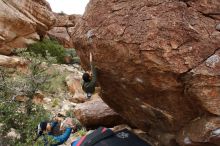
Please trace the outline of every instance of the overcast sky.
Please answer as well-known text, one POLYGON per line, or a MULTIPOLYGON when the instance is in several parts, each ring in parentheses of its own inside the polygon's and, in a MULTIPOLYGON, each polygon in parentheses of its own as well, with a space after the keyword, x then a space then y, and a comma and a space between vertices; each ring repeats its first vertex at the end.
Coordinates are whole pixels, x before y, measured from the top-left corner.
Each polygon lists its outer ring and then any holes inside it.
POLYGON ((89 1, 90 0, 47 0, 50 4, 51 7, 54 12, 60 12, 62 11, 67 14, 83 14, 86 6, 89 1))

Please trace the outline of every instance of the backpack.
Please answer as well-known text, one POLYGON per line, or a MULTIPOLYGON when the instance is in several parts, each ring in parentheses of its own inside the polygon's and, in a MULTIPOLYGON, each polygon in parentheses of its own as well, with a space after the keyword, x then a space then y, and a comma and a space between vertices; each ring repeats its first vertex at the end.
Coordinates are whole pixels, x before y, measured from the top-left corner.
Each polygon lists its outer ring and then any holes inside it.
POLYGON ((112 130, 102 127, 100 127, 93 132, 88 135, 87 135, 72 143, 71 146, 153 146, 148 143, 139 138, 139 137, 127 129, 124 129, 120 131, 114 133, 112 130))

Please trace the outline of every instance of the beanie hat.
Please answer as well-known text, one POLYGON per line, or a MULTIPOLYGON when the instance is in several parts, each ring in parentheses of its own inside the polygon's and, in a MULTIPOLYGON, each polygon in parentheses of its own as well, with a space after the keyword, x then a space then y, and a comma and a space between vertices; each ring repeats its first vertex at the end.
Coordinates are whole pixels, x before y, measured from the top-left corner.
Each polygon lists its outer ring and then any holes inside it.
POLYGON ((88 73, 84 73, 82 77, 82 78, 85 82, 89 82, 90 80, 90 75, 88 73))
POLYGON ((44 130, 45 132, 47 125, 47 123, 49 122, 40 122, 38 125, 37 129, 37 133, 40 137, 43 133, 44 130))

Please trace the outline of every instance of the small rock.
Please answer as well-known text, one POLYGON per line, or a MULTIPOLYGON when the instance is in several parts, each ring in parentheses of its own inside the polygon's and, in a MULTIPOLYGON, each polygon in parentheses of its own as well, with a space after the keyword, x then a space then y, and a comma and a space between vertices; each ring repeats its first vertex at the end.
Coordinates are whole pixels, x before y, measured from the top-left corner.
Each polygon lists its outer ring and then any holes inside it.
POLYGON ((11 128, 11 130, 7 135, 7 136, 12 138, 15 139, 20 139, 21 138, 20 134, 19 134, 14 130, 16 129, 11 128))
POLYGON ((220 31, 220 24, 217 24, 216 26, 216 30, 219 31, 220 31))
POLYGON ((206 66, 213 68, 217 65, 216 64, 220 62, 220 57, 219 56, 215 54, 216 55, 213 55, 206 60, 206 66))
POLYGON ((45 99, 44 97, 44 101, 47 103, 48 103, 52 101, 52 99, 46 97, 45 99))
POLYGON ((66 106, 66 104, 62 106, 61 111, 64 112, 64 111, 68 111, 73 107, 71 105, 67 104, 66 106))
POLYGON ((76 94, 71 98, 69 100, 70 102, 77 103, 84 103, 86 100, 86 98, 84 94, 76 94))
POLYGON ((213 135, 220 135, 220 128, 217 129, 212 132, 213 135))
POLYGON ((24 95, 18 95, 14 97, 14 100, 17 101, 22 102, 26 102, 28 99, 28 97, 24 95))
POLYGON ((33 102, 36 104, 42 104, 44 100, 44 96, 43 93, 39 92, 35 94, 33 98, 33 102))
POLYGON ((219 124, 220 119, 219 117, 215 117, 204 117, 198 118, 194 120, 185 127, 179 133, 177 140, 180 145, 191 145, 189 146, 193 145, 193 146, 201 143, 201 146, 203 146, 203 143, 205 143, 204 146, 208 146, 215 145, 215 144, 219 145, 220 139, 219 134, 220 136, 220 129, 219 131, 220 122, 219 124), (207 144, 211 143, 210 144, 212 145, 205 145, 207 144), (196 129, 198 130, 195 130, 196 129), (198 132, 199 131, 201 132, 198 132))
POLYGON ((110 129, 115 132, 125 129, 131 130, 131 126, 130 128, 129 126, 125 124, 120 124, 122 125, 118 125, 110 129))

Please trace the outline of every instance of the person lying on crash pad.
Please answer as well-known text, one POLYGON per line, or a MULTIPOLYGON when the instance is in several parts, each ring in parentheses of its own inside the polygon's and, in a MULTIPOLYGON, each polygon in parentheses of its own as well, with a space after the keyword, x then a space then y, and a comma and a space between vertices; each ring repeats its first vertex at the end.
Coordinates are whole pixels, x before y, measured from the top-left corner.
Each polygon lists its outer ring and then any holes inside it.
POLYGON ((70 135, 72 131, 75 127, 72 122, 72 120, 71 118, 67 118, 64 120, 56 118, 57 119, 51 122, 43 121, 45 122, 40 122, 38 126, 37 127, 37 138, 34 140, 37 141, 37 139, 41 137, 44 143, 44 146, 57 146, 62 144, 67 141, 70 136, 70 135), (60 130, 57 130, 58 129, 60 130))

